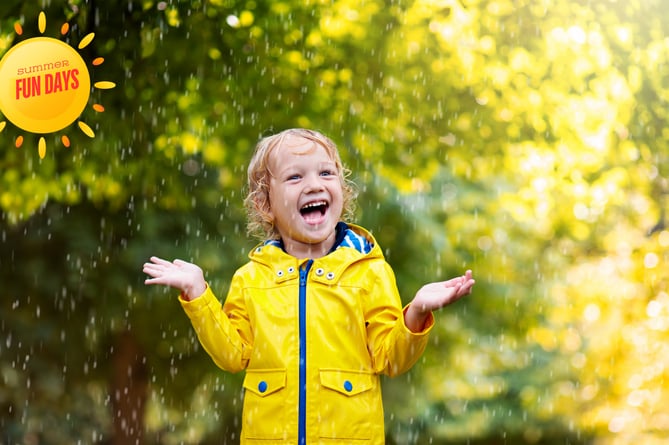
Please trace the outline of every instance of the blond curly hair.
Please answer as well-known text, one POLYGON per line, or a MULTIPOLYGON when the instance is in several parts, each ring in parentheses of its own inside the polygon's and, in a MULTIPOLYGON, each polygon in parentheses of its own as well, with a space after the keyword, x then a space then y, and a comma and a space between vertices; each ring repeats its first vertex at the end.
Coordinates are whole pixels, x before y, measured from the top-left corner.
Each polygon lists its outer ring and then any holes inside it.
POLYGON ((247 228, 248 234, 263 240, 281 238, 270 214, 269 189, 270 179, 272 174, 269 168, 269 161, 271 153, 289 136, 300 137, 311 141, 323 147, 336 166, 341 183, 343 195, 343 203, 342 220, 348 221, 352 219, 355 209, 355 199, 357 195, 357 190, 354 183, 348 179, 350 172, 342 163, 337 146, 331 139, 317 131, 300 128, 291 128, 263 138, 258 142, 248 167, 247 197, 243 200, 248 215, 247 228))

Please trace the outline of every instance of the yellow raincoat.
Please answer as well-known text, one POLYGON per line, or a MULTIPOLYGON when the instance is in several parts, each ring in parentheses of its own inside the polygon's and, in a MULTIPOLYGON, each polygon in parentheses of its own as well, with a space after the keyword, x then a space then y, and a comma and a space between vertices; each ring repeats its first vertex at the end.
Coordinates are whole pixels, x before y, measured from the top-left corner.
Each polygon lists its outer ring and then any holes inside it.
POLYGON ((350 225, 352 231, 365 237, 374 246, 367 255, 352 247, 342 247, 319 259, 297 259, 272 244, 260 245, 249 254, 250 261, 235 273, 224 306, 208 288, 198 299, 180 302, 192 323, 202 345, 218 366, 232 373, 246 369, 241 444, 384 444, 385 433, 379 374, 396 375, 408 370, 422 354, 434 321, 431 315, 422 333, 412 333, 404 324, 403 313, 394 275, 373 237, 361 227, 350 225))

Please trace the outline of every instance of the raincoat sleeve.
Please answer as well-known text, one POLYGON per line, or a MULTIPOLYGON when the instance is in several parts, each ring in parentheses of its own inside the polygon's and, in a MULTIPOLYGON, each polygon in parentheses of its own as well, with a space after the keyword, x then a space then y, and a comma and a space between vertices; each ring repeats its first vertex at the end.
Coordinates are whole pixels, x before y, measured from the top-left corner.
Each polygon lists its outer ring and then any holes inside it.
POLYGON ((188 302, 179 296, 179 301, 190 320, 201 344, 218 367, 230 372, 237 372, 246 368, 251 355, 252 345, 252 337, 249 320, 244 301, 240 279, 234 275, 225 305, 221 304, 208 285, 204 293, 199 297, 188 302))
POLYGON ((431 313, 421 332, 415 333, 409 330, 404 321, 404 315, 394 273, 389 265, 384 261, 373 268, 372 282, 368 289, 368 301, 365 315, 368 335, 368 347, 372 357, 372 361, 375 372, 395 376, 409 370, 421 356, 428 342, 428 335, 434 324, 434 317, 431 313))

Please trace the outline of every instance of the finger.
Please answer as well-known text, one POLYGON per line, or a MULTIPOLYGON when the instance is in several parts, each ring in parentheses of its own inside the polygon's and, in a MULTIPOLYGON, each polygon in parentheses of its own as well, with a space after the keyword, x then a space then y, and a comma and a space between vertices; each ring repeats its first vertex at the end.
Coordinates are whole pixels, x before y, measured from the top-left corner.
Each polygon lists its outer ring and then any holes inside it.
POLYGON ((458 277, 457 277, 452 280, 455 285, 462 286, 466 281, 465 276, 460 276, 458 277))
POLYGON ((461 277, 457 277, 441 282, 441 284, 445 287, 450 287, 455 286, 455 285, 460 283, 461 281, 461 277))
POLYGON ((163 277, 164 275, 158 271, 152 271, 146 270, 143 272, 151 277, 151 279, 157 279, 163 277))
POLYGON ((475 284, 474 280, 470 280, 463 286, 463 290, 465 294, 471 294, 471 293, 473 289, 473 285, 475 284))
POLYGON ((152 274, 156 274, 161 273, 165 270, 163 266, 158 266, 152 263, 148 263, 144 264, 143 269, 142 269, 144 273, 152 274))
POLYGON ((155 256, 151 256, 150 259, 151 262, 155 264, 159 264, 166 265, 172 264, 170 262, 161 258, 155 256))

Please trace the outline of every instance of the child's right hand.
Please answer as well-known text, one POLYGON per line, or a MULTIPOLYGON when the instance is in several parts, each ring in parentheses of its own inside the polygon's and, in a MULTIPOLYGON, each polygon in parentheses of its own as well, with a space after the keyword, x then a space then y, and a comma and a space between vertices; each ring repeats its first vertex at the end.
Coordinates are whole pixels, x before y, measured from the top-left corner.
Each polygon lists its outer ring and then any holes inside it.
POLYGON ((143 272, 152 277, 145 280, 145 284, 149 285, 156 284, 165 285, 179 289, 182 293, 182 297, 186 300, 192 300, 200 296, 206 289, 207 285, 204 278, 202 269, 197 265, 177 259, 171 262, 152 256, 149 261, 143 265, 143 272))

